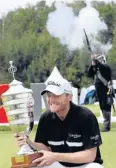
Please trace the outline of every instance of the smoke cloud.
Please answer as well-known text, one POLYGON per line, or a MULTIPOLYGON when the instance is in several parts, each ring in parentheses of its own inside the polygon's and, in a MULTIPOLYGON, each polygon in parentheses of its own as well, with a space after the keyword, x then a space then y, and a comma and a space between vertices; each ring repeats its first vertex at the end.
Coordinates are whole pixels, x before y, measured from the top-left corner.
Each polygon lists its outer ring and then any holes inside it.
MULTIPOLYGON (((107 30, 107 27, 105 23, 100 19, 99 13, 96 9, 91 6, 90 0, 89 1, 87 0, 86 3, 87 4, 85 8, 81 9, 78 16, 75 15, 72 8, 67 6, 66 3, 60 2, 56 2, 55 4, 56 10, 48 15, 48 19, 46 25, 46 27, 50 35, 54 37, 59 38, 62 45, 67 45, 68 49, 71 51, 78 49, 81 49, 84 45, 85 36, 83 30, 84 29, 85 29, 87 34, 92 42, 92 45, 94 46, 96 45, 94 44, 101 43, 97 41, 96 37, 99 31, 103 30, 107 30)), ((105 50, 105 48, 110 49, 112 45, 108 44, 109 48, 105 47, 102 44, 102 49, 105 50)))

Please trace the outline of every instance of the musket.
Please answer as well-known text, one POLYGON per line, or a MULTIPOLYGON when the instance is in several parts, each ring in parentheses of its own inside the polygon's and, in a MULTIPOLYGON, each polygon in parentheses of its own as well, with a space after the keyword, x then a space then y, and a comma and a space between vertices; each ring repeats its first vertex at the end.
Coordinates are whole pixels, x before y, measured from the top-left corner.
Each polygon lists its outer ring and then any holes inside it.
MULTIPOLYGON (((116 100, 115 91, 113 87, 113 83, 112 85, 112 89, 111 87, 112 91, 112 95, 115 100, 116 100)), ((113 111, 116 112, 115 106, 113 102, 113 111)))
POLYGON ((88 48, 88 49, 92 55, 92 53, 93 53, 91 48, 89 40, 86 32, 85 29, 83 29, 85 36, 88 48))

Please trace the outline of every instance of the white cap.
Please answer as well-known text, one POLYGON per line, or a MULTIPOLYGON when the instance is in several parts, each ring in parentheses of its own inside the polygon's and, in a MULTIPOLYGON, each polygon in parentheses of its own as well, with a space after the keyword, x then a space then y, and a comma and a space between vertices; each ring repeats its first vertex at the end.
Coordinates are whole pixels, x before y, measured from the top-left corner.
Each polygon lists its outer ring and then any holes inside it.
POLYGON ((41 95, 45 94, 47 91, 52 93, 56 95, 62 95, 64 93, 72 94, 72 88, 71 84, 66 80, 64 79, 60 81, 53 81, 55 80, 49 81, 47 83, 46 89, 44 89, 41 93, 41 95))

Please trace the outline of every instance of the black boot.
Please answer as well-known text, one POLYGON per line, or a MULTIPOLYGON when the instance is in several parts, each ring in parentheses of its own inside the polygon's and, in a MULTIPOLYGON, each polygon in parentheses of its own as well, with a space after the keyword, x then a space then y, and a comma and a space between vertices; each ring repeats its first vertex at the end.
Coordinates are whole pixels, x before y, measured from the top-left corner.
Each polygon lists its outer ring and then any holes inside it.
POLYGON ((110 131, 110 128, 105 128, 105 127, 100 130, 102 132, 106 132, 110 131))
POLYGON ((102 112, 104 119, 104 126, 101 130, 101 132, 105 132, 110 131, 110 127, 111 119, 111 112, 109 111, 103 110, 102 112))

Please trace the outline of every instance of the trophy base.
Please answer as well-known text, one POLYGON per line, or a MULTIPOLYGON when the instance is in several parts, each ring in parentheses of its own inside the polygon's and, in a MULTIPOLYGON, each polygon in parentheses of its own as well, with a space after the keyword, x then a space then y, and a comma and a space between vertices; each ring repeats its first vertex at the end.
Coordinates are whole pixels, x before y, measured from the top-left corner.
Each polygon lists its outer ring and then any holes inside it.
POLYGON ((12 164, 11 168, 30 168, 38 166, 37 165, 37 163, 33 163, 31 162, 37 158, 42 156, 42 153, 35 152, 35 153, 30 154, 20 155, 12 157, 11 158, 12 164))

